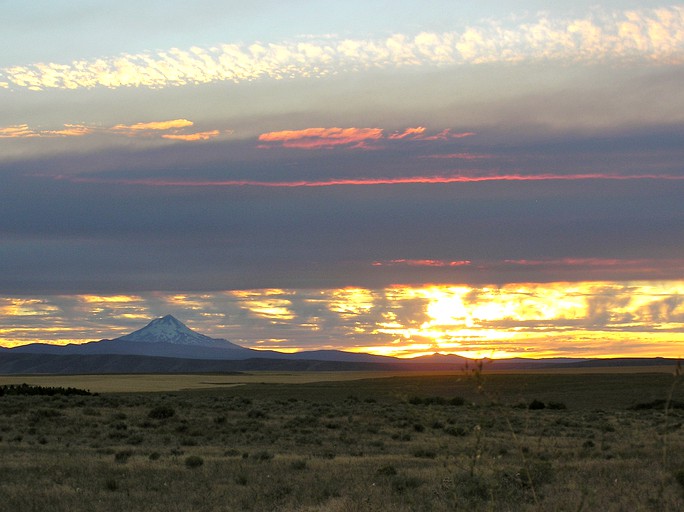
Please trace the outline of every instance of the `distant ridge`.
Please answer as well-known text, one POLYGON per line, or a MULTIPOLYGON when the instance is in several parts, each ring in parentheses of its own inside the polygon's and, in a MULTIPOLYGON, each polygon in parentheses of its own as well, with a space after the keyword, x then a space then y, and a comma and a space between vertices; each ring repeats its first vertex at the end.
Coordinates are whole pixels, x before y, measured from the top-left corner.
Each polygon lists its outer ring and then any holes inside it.
MULTIPOLYGON (((475 361, 452 354, 435 354, 409 359, 333 350, 318 350, 287 353, 249 349, 224 339, 212 338, 191 329, 170 314, 151 321, 144 327, 118 338, 61 346, 43 343, 35 343, 13 348, 0 348, 0 374, 37 374, 54 373, 58 374, 137 373, 184 373, 229 372, 255 370, 300 371, 391 370, 464 370, 475 365, 475 361)), ((572 358, 537 359, 514 358, 498 360, 486 360, 485 364, 493 370, 540 369, 653 366, 676 365, 676 359, 652 358, 576 359, 572 358)))

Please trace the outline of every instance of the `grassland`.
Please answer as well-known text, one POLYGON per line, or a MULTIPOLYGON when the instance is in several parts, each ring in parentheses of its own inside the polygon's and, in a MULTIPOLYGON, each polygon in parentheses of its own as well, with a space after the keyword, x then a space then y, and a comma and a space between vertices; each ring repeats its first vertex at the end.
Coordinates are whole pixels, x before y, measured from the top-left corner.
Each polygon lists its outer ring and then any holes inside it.
MULTIPOLYGON (((192 389, 155 391, 160 384, 137 383, 149 392, 104 392, 91 396, 0 396, 0 511, 100 511, 119 510, 162 511, 267 510, 299 511, 598 510, 684 510, 684 390, 670 373, 515 374, 460 373, 454 374, 385 376, 357 375, 351 381, 300 375, 300 382, 288 382, 284 375, 227 376, 186 376, 182 387, 192 389)), ((74 386, 75 381, 43 381, 42 385, 74 386)))

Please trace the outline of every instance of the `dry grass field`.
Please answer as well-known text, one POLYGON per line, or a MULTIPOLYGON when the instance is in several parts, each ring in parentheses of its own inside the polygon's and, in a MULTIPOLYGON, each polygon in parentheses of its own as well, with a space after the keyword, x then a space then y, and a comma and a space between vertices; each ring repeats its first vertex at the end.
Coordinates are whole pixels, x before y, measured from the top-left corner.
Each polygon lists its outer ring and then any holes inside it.
POLYGON ((363 511, 540 510, 549 511, 638 510, 673 511, 684 510, 684 390, 672 373, 654 373, 484 374, 479 372, 423 375, 343 375, 158 376, 64 377, 60 380, 15 378, 35 385, 88 387, 98 395, 0 395, 0 510, 7 511, 273 511, 363 511))

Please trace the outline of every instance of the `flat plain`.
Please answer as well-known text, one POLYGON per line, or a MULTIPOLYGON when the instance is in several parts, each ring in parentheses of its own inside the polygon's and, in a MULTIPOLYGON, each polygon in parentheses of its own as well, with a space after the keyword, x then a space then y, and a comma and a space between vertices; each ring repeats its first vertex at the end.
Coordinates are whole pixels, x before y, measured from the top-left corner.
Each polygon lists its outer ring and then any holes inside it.
POLYGON ((143 376, 2 377, 0 384, 76 387, 93 391, 93 395, 0 395, 0 510, 102 511, 117 510, 176 511, 253 510, 313 511, 582 510, 684 510, 684 389, 671 367, 668 372, 510 373, 475 370, 433 374, 362 374, 358 373, 143 376))

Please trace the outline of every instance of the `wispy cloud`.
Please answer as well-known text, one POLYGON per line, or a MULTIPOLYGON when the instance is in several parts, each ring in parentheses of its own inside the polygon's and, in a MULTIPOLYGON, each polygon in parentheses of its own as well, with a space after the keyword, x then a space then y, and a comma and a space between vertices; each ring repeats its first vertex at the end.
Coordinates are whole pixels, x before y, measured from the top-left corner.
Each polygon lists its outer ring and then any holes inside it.
POLYGON ((194 122, 184 119, 173 119, 175 120, 136 123, 131 125, 126 125, 120 124, 110 128, 115 131, 133 132, 164 131, 188 127, 193 126, 194 122))
POLYGON ((460 267, 472 265, 472 262, 468 260, 446 260, 424 259, 393 259, 391 260, 379 261, 373 262, 372 266, 399 266, 422 267, 460 267))
POLYGON ((182 134, 178 133, 172 133, 162 134, 161 137, 165 139, 184 141, 204 141, 213 139, 219 136, 222 133, 218 130, 212 130, 208 131, 182 134))
POLYGON ((303 149, 331 148, 337 146, 351 146, 356 148, 367 147, 366 142, 383 138, 383 130, 379 128, 333 128, 310 128, 298 130, 287 130, 264 133, 257 138, 262 142, 275 142, 283 147, 303 149))
POLYGON ((205 48, 199 47, 123 55, 91 60, 80 60, 69 63, 37 63, 32 65, 7 67, 0 70, 0 88, 26 88, 31 90, 58 89, 138 87, 157 88, 223 81, 236 83, 260 79, 281 79, 303 77, 319 77, 342 72, 392 68, 551 60, 579 63, 612 60, 644 60, 660 63, 681 63, 684 58, 684 7, 675 5, 669 7, 609 12, 597 10, 582 18, 552 18, 544 14, 522 21, 490 20, 457 32, 423 32, 416 35, 397 34, 381 39, 339 39, 287 41, 278 43, 224 44, 205 48))
POLYGON ((178 180, 161 178, 141 179, 109 179, 93 177, 81 177, 61 175, 55 179, 67 180, 72 182, 91 183, 105 183, 123 185, 136 185, 156 187, 260 187, 281 188, 353 186, 428 184, 471 183, 509 181, 529 182, 548 181, 607 180, 627 181, 632 180, 654 180, 677 181, 684 180, 684 175, 652 174, 631 175, 609 174, 553 174, 525 175, 519 174, 478 176, 460 175, 384 177, 368 178, 341 178, 325 180, 261 181, 253 180, 178 180))
POLYGON ((85 125, 69 124, 65 124, 61 129, 51 130, 44 130, 34 129, 25 124, 0 127, 0 138, 15 139, 27 138, 66 137, 79 137, 93 133, 94 129, 85 125))
POLYGON ((201 141, 213 139, 224 133, 231 133, 225 131, 213 130, 197 132, 190 132, 186 129, 194 126, 194 122, 184 119, 135 123, 130 125, 118 124, 111 127, 105 127, 93 125, 77 124, 65 124, 59 129, 40 129, 32 128, 27 124, 14 125, 0 128, 0 138, 12 139, 31 138, 80 137, 93 134, 116 135, 123 135, 129 137, 136 137, 159 138, 182 141, 201 141))
MULTIPOLYGON (((351 127, 343 128, 335 127, 327 128, 317 127, 294 130, 286 130, 263 133, 258 138, 260 142, 276 144, 280 147, 302 149, 328 149, 336 147, 349 147, 355 149, 371 149, 379 147, 378 143, 383 140, 394 141, 440 141, 475 136, 474 132, 453 133, 450 129, 445 129, 435 134, 428 134, 426 127, 410 127, 403 130, 386 135, 383 128, 361 128, 351 127)), ((267 148, 271 146, 263 143, 260 147, 267 148)))
POLYGON ((494 155, 486 154, 460 153, 449 153, 447 154, 435 154, 422 156, 419 158, 436 159, 442 159, 469 160, 476 160, 489 159, 494 158, 494 155))

